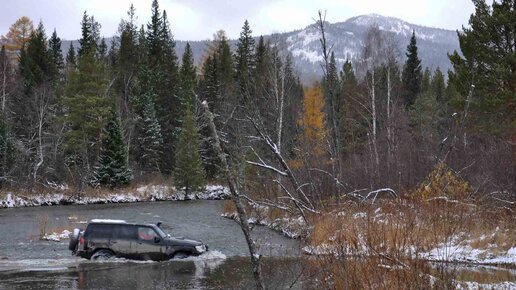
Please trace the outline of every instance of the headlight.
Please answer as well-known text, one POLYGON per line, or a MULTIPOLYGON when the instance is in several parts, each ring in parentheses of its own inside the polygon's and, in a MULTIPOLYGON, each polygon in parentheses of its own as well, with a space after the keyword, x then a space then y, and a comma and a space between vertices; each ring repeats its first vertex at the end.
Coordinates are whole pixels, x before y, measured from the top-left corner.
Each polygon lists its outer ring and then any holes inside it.
POLYGON ((202 253, 206 251, 206 247, 204 244, 202 245, 195 246, 195 248, 198 253, 202 253))

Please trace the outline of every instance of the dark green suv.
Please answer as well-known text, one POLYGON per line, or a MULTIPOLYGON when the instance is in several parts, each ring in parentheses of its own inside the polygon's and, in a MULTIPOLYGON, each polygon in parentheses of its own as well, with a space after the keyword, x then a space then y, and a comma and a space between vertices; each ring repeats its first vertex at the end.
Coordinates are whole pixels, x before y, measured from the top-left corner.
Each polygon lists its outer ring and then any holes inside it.
POLYGON ((207 251, 208 246, 199 241, 186 239, 178 237, 172 237, 164 232, 160 227, 161 222, 156 225, 152 224, 139 224, 131 223, 121 220, 93 219, 88 224, 85 230, 75 229, 74 230, 70 239, 69 248, 73 254, 77 255, 83 258, 92 259, 119 257, 131 259, 163 261, 175 258, 184 258, 193 255, 199 255, 207 251))

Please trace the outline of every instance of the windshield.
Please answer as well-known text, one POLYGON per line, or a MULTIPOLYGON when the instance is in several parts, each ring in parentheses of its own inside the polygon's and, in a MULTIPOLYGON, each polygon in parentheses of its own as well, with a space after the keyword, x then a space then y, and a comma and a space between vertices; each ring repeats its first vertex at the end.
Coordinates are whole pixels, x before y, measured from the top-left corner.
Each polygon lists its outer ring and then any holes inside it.
POLYGON ((167 235, 160 227, 154 226, 153 228, 157 231, 159 235, 163 238, 167 237, 167 235))

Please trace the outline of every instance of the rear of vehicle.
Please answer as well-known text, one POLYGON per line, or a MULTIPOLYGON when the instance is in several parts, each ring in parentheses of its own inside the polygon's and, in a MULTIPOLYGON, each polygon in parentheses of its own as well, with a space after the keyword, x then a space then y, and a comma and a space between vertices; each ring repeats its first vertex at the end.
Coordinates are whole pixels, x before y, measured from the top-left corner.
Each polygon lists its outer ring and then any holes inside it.
POLYGON ((84 231, 75 228, 70 239, 69 249, 74 254, 83 258, 89 259, 96 253, 104 249, 104 254, 109 254, 114 255, 114 253, 111 249, 111 240, 114 232, 118 232, 119 226, 126 222, 120 221, 110 221, 92 220, 88 225, 84 231))

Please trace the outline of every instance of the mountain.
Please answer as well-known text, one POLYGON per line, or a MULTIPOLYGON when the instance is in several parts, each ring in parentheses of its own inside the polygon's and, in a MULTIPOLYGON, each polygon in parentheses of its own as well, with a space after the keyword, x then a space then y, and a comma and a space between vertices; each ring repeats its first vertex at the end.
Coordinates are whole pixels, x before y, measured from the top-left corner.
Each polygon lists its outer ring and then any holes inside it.
MULTIPOLYGON (((439 67, 444 73, 452 67, 447 55, 455 50, 460 51, 457 33, 454 31, 428 27, 412 24, 396 18, 374 14, 352 17, 344 22, 325 24, 327 42, 334 51, 339 70, 347 58, 356 63, 360 57, 368 28, 376 23, 386 38, 392 38, 399 48, 399 59, 400 67, 405 61, 405 52, 413 30, 416 34, 419 55, 422 60, 422 66, 434 69, 439 67)), ((307 84, 320 78, 322 74, 321 66, 322 56, 319 39, 320 33, 316 25, 312 24, 303 29, 271 35, 264 35, 264 39, 268 40, 291 53, 297 70, 300 74, 302 82, 307 84)), ((194 55, 195 63, 200 66, 209 41, 189 41, 194 55)), ((183 53, 187 41, 177 40, 176 49, 179 59, 183 53)), ((62 49, 65 54, 70 44, 70 41, 64 41, 62 49)), ((234 49, 236 45, 236 39, 229 42, 234 49)), ((78 43, 74 40, 74 46, 78 48, 78 43)), ((109 44, 111 40, 105 40, 109 44)))

